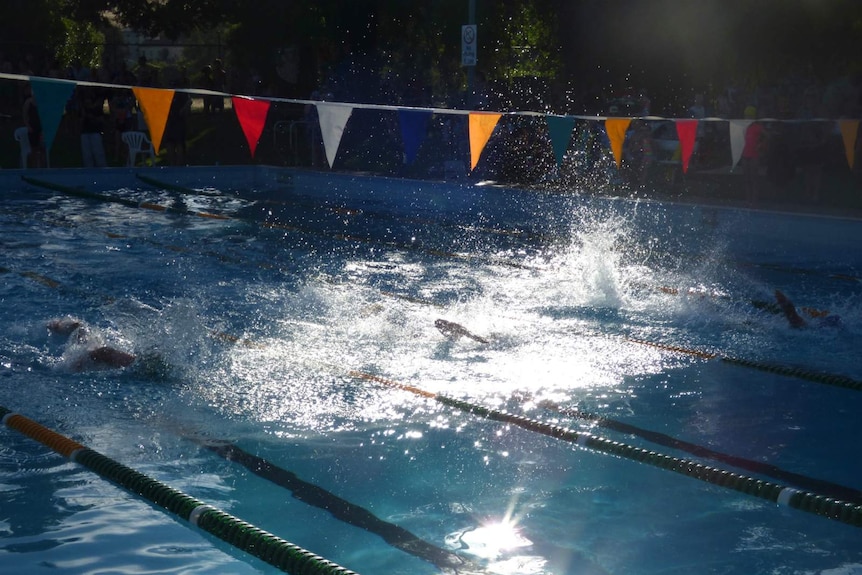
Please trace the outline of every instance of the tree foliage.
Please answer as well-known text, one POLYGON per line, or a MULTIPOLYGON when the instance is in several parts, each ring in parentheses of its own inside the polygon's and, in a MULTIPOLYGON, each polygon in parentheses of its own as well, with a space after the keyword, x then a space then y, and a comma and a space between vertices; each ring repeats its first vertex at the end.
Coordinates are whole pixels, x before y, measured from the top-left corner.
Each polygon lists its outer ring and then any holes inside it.
MULTIPOLYGON (((475 0, 479 32, 477 76, 490 83, 514 85, 530 79, 621 87, 631 85, 651 87, 656 92, 670 85, 700 87, 738 82, 764 82, 798 68, 823 77, 862 71, 862 2, 852 0, 700 0, 691 3, 674 0, 475 0)), ((108 20, 166 39, 199 37, 214 29, 223 30, 234 70, 254 74, 281 93, 304 96, 326 79, 350 53, 375 69, 380 81, 429 86, 435 94, 448 94, 466 88, 466 73, 460 65, 460 25, 467 23, 469 0, 426 0, 418 3, 401 0, 318 0, 314 2, 295 0, 5 0, 0 3, 0 30, 7 55, 23 51, 68 54, 70 33, 92 37, 93 31, 108 20), (84 27, 70 28, 69 21, 84 27)))

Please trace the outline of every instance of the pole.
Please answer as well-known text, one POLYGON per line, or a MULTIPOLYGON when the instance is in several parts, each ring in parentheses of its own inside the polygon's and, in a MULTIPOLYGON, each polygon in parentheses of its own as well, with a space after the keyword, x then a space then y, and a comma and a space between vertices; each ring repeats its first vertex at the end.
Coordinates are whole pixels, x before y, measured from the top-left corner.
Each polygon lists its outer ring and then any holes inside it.
MULTIPOLYGON (((476 100, 475 95, 475 66, 468 66, 468 91, 468 105, 471 107, 476 100)), ((472 25, 475 24, 475 0, 469 0, 468 5, 468 24, 472 25)))

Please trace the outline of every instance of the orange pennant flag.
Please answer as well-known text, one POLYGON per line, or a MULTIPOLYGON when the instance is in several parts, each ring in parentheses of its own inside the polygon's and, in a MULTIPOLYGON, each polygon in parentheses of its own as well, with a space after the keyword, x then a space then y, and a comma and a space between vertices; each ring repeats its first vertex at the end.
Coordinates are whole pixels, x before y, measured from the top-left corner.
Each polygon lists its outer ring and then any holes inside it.
POLYGON ((846 157, 850 168, 852 170, 854 166, 856 141, 858 130, 859 120, 840 120, 838 121, 844 145, 846 157))
POLYGON ((132 87, 134 94, 144 115, 145 120, 150 132, 150 138, 156 153, 158 153, 170 110, 171 104, 175 91, 167 89, 148 88, 140 87, 132 87))
POLYGON ((618 168, 621 166, 623 146, 626 132, 632 120, 631 118, 606 118, 605 125, 606 132, 610 141, 612 151, 618 168))
POLYGON ((482 152, 490 137, 495 127, 502 115, 501 114, 478 112, 471 112, 469 115, 469 135, 471 159, 471 170, 475 169, 482 152))

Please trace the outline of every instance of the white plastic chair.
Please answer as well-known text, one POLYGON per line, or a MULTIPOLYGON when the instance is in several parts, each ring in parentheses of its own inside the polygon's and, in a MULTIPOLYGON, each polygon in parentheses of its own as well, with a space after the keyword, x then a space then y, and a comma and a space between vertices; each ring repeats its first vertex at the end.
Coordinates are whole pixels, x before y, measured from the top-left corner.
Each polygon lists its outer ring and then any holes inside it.
POLYGON ((155 165, 155 154, 153 144, 144 133, 139 131, 127 131, 122 134, 122 140, 128 145, 128 155, 127 166, 134 167, 138 154, 149 154, 151 165, 155 165))
POLYGON ((14 132, 14 138, 19 143, 21 158, 21 168, 26 170, 27 166, 28 158, 31 152, 31 147, 29 137, 29 131, 27 127, 19 127, 14 132))

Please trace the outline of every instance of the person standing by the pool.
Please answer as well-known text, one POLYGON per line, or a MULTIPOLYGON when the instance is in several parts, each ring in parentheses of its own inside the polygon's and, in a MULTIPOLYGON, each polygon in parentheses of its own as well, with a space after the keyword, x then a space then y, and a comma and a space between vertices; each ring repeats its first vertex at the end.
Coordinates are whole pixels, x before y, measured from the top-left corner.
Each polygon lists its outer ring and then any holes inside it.
POLYGON ((37 169, 45 166, 45 153, 41 121, 38 110, 38 106, 30 86, 25 87, 25 98, 23 106, 23 121, 28 130, 28 137, 31 149, 28 165, 37 169))
POLYGON ((80 140, 84 167, 107 167, 103 136, 105 125, 104 104, 106 95, 102 90, 95 87, 78 86, 81 103, 80 107, 82 118, 80 140))

